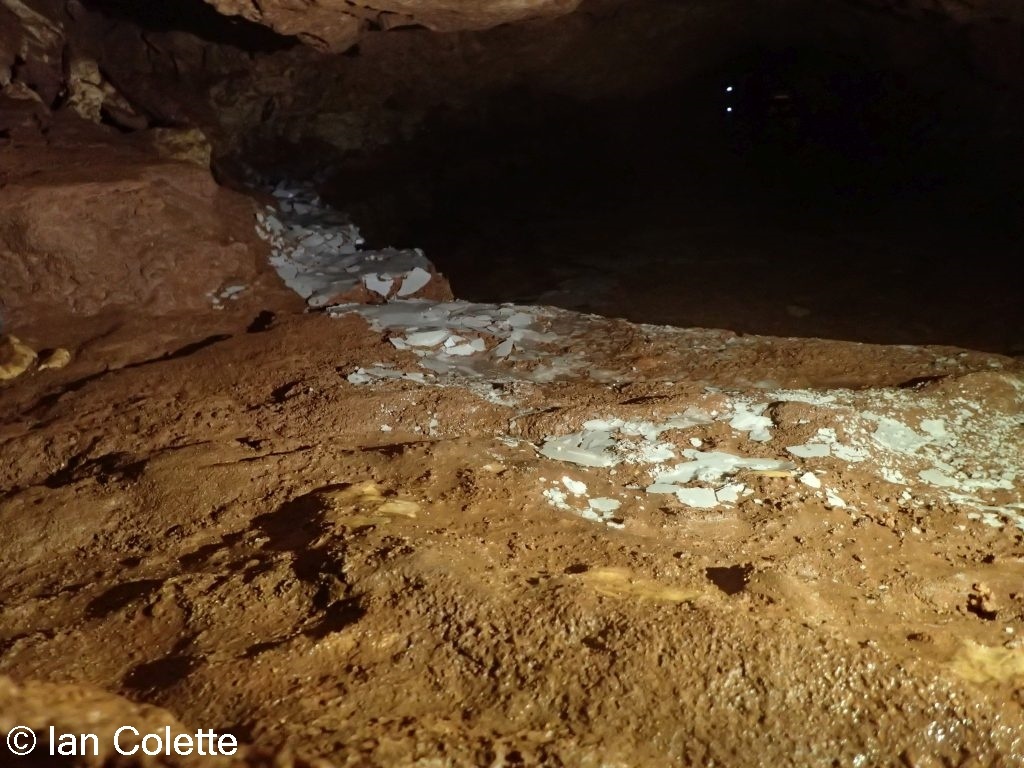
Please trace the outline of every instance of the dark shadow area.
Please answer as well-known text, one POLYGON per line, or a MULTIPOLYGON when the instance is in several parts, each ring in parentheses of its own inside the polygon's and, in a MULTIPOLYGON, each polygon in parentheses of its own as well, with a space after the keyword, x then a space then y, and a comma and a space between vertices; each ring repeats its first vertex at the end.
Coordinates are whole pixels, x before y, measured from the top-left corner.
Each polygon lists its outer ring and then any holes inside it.
POLYGON ((157 579, 147 579, 129 582, 114 586, 90 602, 86 609, 86 617, 92 619, 105 617, 127 606, 133 602, 142 600, 160 588, 164 582, 157 579))
MULTIPOLYGON (((343 569, 344 547, 326 547, 319 542, 324 532, 324 501, 321 493, 330 490, 340 490, 349 486, 343 484, 320 489, 287 502, 274 512, 260 516, 253 522, 270 538, 265 547, 266 551, 287 553, 292 559, 291 564, 297 578, 315 588, 312 604, 320 613, 317 623, 304 633, 311 637, 321 639, 334 632, 338 632, 362 618, 366 612, 355 595, 336 599, 332 597, 331 581, 344 582, 343 569)), ((252 649, 255 655, 260 649, 252 649)))
POLYGON ((176 0, 172 2, 140 2, 136 0, 81 0, 84 7, 101 13, 110 18, 133 23, 144 30, 157 32, 178 31, 190 33, 208 42, 229 45, 253 53, 268 53, 287 49, 299 44, 298 38, 279 34, 264 26, 238 16, 227 16, 220 13, 203 0, 176 0))
POLYGON ((187 357, 204 349, 232 338, 230 334, 216 334, 153 358, 125 365, 119 368, 102 370, 83 377, 64 385, 59 389, 40 398, 27 412, 32 413, 53 407, 63 396, 80 390, 92 382, 121 370, 127 370, 153 364, 187 357))
POLYGON ((124 688, 131 694, 150 696, 168 689, 184 679, 201 664, 200 660, 194 657, 186 655, 170 655, 162 659, 137 665, 127 674, 123 682, 124 688))
POLYGON ((47 488, 58 488, 78 482, 88 477, 95 478, 97 482, 104 485, 113 480, 131 483, 136 481, 142 476, 148 460, 138 460, 126 453, 116 452, 93 458, 87 458, 92 445, 85 451, 77 454, 62 468, 50 474, 43 483, 47 488))
POLYGON ((707 578, 711 581, 723 592, 728 595, 734 595, 744 591, 750 576, 753 572, 753 566, 749 564, 724 567, 710 567, 704 570, 707 578))
POLYGON ((831 51, 824 39, 815 46, 752 46, 682 82, 641 98, 581 102, 520 87, 489 96, 471 117, 451 109, 436 109, 415 141, 364 157, 349 156, 323 193, 334 205, 352 213, 371 245, 422 246, 463 299, 548 304, 651 323, 726 328, 741 332, 906 344, 949 344, 1013 354, 1024 352, 1024 305, 1015 286, 1024 283, 1023 150, 1007 137, 1008 117, 992 100, 1012 97, 995 86, 915 82, 881 62, 831 51))

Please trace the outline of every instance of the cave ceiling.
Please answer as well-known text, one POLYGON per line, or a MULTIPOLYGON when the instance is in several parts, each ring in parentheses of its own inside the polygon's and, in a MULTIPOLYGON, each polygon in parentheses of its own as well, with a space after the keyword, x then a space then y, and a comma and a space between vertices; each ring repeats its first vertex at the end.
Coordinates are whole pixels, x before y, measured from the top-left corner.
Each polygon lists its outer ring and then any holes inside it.
MULTIPOLYGON (((485 29, 526 19, 567 14, 577 9, 583 0, 373 0, 369 2, 354 0, 205 0, 224 15, 238 16, 266 26, 281 34, 296 36, 317 48, 337 51, 346 49, 357 41, 363 31, 421 27, 442 32, 485 29)), ((845 0, 852 4, 891 12, 910 17, 925 15, 945 17, 964 23, 983 21, 1020 22, 1024 19, 1024 5, 1018 0, 845 0)), ((617 0, 605 0, 605 4, 615 4, 617 0)))

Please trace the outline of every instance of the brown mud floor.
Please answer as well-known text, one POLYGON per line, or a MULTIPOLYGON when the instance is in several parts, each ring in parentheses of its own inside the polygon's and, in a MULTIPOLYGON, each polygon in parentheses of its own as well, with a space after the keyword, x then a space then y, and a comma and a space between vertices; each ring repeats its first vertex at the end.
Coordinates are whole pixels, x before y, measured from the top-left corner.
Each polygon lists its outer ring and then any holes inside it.
MULTIPOLYGON (((649 481, 638 466, 583 467, 547 458, 536 449, 547 436, 570 434, 589 419, 655 420, 692 408, 721 409, 723 392, 751 393, 753 376, 779 387, 850 388, 852 397, 892 398, 894 413, 916 424, 924 415, 950 420, 966 398, 1009 427, 982 462, 1022 466, 1022 365, 1013 359, 956 350, 746 337, 739 353, 726 351, 731 333, 703 331, 704 347, 670 347, 651 329, 609 320, 587 353, 628 373, 611 383, 583 379, 517 386, 510 406, 457 386, 425 386, 404 379, 351 385, 350 372, 383 362, 413 371, 417 361, 357 318, 284 313, 252 325, 253 313, 231 310, 142 322, 110 317, 22 334, 34 349, 63 345, 75 354, 67 369, 29 373, 0 388, 0 674, 0 722, 79 732, 111 730, 124 722, 231 731, 249 746, 233 759, 154 758, 146 765, 514 766, 795 765, 1011 766, 1024 764, 1024 533, 1008 518, 986 520, 909 478, 905 489, 880 480, 865 463, 801 459, 796 473, 754 473, 742 478, 752 493, 733 504, 703 510, 636 489, 649 481), (576 481, 622 502, 612 527, 551 504, 551 487, 576 481), (843 500, 830 503, 796 476, 813 468, 843 500)), ((781 447, 803 442, 836 415, 808 402, 773 406, 773 438, 766 444, 717 422, 661 435, 672 444, 791 459, 781 447)), ((111 755, 90 760, 24 759, 16 765, 135 765, 111 755)), ((1020 478, 1010 486, 985 498, 994 506, 1020 501, 1020 478)))

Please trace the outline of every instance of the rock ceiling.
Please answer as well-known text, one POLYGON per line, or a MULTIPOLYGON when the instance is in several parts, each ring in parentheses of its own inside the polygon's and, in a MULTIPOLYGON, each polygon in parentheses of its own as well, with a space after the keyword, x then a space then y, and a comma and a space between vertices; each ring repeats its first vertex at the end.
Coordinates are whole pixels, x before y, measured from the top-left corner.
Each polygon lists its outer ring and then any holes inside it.
MULTIPOLYGON (((331 50, 343 50, 355 42, 364 29, 391 29, 419 26, 442 32, 483 29, 526 19, 570 13, 579 6, 583 0, 372 0, 368 3, 360 0, 205 0, 223 14, 243 17, 269 27, 282 34, 294 35, 319 48, 331 50)), ((925 14, 946 16, 960 22, 978 21, 983 19, 1024 22, 1024 5, 1017 0, 844 0, 853 4, 887 10, 910 16, 925 14)))
POLYGON ((441 32, 484 29, 530 18, 565 14, 576 9, 581 0, 374 0, 372 5, 348 0, 206 0, 223 14, 240 16, 270 27, 281 34, 295 35, 316 46, 332 49, 343 49, 356 40, 363 29, 389 29, 418 26, 441 32))

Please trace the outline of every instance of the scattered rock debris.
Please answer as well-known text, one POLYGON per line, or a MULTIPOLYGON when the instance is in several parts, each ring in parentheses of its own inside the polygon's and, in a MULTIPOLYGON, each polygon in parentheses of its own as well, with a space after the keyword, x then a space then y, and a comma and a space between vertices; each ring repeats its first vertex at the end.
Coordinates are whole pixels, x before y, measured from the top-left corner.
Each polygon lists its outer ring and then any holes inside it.
MULTIPOLYGON (((414 269, 356 272, 356 295, 334 304, 336 285, 302 289, 330 308, 297 316, 275 307, 234 334, 158 356, 153 328, 125 325, 75 345, 82 365, 117 354, 134 362, 60 386, 61 376, 20 376, 0 389, 0 530, 5 566, 0 572, 0 719, 86 731, 94 723, 135 716, 200 726, 237 723, 251 750, 238 765, 263 766, 255 750, 296 756, 295 765, 667 765, 888 765, 908 755, 913 764, 1020 764, 1024 620, 1022 543, 1024 368, 1005 358, 955 350, 740 336, 724 331, 647 326, 544 307, 479 304, 399 296, 424 280, 414 269)), ((282 197, 281 227, 304 215, 305 197, 282 197)), ((230 314, 205 307, 204 322, 225 323, 230 314)))

